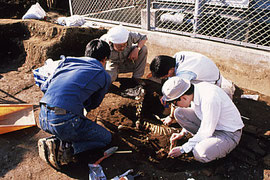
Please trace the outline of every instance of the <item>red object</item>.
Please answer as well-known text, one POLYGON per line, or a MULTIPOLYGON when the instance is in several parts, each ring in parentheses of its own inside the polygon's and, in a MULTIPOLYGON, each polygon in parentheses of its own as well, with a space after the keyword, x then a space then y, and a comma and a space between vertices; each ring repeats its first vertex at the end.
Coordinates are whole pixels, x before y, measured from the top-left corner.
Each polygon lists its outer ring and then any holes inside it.
POLYGON ((104 156, 97 160, 94 164, 95 165, 97 165, 101 163, 101 161, 102 161, 106 158, 110 156, 115 153, 118 149, 119 148, 115 146, 110 148, 104 152, 104 156))

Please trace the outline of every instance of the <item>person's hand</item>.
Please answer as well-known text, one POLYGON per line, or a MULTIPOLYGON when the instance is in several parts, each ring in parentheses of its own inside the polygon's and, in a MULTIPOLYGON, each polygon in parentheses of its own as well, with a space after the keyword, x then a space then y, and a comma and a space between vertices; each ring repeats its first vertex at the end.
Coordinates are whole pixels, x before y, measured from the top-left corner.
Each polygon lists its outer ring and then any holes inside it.
POLYGON ((128 57, 128 59, 132 60, 133 61, 137 60, 138 58, 139 49, 138 48, 134 48, 130 53, 128 57))
POLYGON ((166 101, 163 100, 163 95, 160 99, 161 104, 164 106, 166 106, 166 101))
POLYGON ((165 100, 163 100, 163 97, 161 97, 160 100, 161 105, 165 108, 169 108, 170 107, 168 103, 167 104, 165 100))
POLYGON ((173 143, 177 140, 181 139, 184 135, 180 133, 173 133, 170 138, 170 142, 173 143))
POLYGON ((183 154, 181 152, 180 150, 181 146, 176 146, 178 147, 175 147, 167 154, 172 157, 177 157, 183 154))
POLYGON ((166 124, 168 127, 171 123, 172 125, 173 119, 173 118, 169 116, 166 117, 161 119, 161 120, 165 126, 166 124))

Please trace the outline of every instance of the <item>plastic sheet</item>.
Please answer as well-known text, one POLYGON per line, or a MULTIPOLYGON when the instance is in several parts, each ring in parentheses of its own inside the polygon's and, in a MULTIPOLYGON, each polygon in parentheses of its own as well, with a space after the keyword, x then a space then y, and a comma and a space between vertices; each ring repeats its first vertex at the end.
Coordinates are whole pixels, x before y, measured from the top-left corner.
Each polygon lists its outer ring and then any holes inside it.
POLYGON ((102 167, 98 164, 99 165, 92 164, 88 164, 89 170, 90 168, 89 175, 89 180, 107 180, 107 179, 103 171, 102 167))
POLYGON ((46 13, 40 5, 41 4, 37 3, 33 5, 30 8, 25 14, 22 18, 23 19, 44 19, 46 15, 46 13))
POLYGON ((82 16, 76 15, 72 15, 74 16, 66 17, 60 17, 57 19, 57 23, 64 26, 80 26, 84 25, 86 21, 85 20, 82 16))

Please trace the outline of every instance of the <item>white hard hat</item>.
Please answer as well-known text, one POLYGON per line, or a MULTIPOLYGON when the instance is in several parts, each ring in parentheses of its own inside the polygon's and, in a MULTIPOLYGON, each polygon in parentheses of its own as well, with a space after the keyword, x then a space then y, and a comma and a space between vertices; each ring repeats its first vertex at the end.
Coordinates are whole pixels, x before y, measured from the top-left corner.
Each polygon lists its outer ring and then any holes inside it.
POLYGON ((164 83, 164 84, 162 88, 163 97, 162 97, 164 101, 171 101, 176 99, 183 95, 190 87, 191 85, 189 80, 183 79, 179 77, 175 76, 170 78, 164 83))
POLYGON ((110 41, 115 44, 121 44, 127 42, 129 35, 129 31, 121 25, 114 27, 109 30, 107 34, 109 38, 109 42, 110 41))

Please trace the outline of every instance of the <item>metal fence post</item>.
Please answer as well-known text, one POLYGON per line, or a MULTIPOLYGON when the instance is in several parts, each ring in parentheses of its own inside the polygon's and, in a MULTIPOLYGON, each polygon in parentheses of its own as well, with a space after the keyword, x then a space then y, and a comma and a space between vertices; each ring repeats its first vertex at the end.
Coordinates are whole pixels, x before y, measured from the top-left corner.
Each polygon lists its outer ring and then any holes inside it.
POLYGON ((205 0, 196 0, 195 3, 194 21, 193 28, 193 37, 195 37, 197 32, 200 30, 201 22, 203 14, 202 11, 203 13, 204 3, 205 5, 205 0))
POLYGON ((70 15, 72 16, 73 15, 72 6, 72 2, 71 1, 73 0, 69 0, 70 15))
POLYGON ((150 1, 152 0, 147 0, 146 4, 147 2, 146 7, 147 5, 147 30, 150 30, 150 18, 151 14, 150 9, 150 1))

